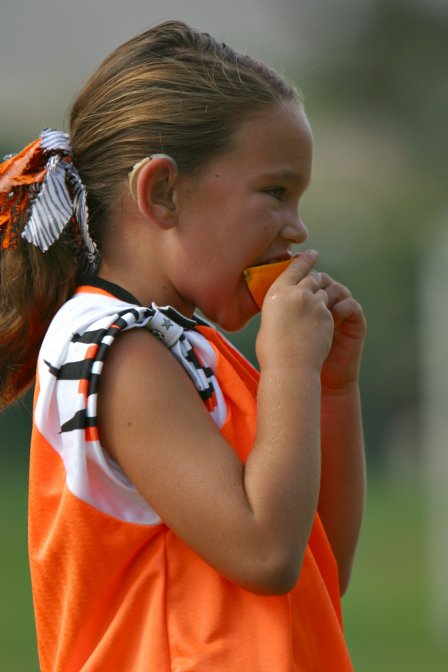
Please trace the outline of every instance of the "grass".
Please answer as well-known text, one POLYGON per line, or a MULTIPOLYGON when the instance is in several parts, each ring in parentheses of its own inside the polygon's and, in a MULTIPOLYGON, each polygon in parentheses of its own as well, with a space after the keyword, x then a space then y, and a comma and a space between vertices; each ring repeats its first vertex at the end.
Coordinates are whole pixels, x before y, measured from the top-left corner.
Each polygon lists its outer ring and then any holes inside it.
POLYGON ((443 649, 440 643, 436 644, 429 627, 429 609, 427 583, 427 560, 425 548, 425 523, 424 494, 416 477, 410 480, 384 479, 374 481, 369 488, 365 520, 350 588, 344 600, 345 630, 355 669, 360 672, 445 672, 448 668, 448 648, 443 649))
POLYGON ((39 669, 36 648, 35 634, 27 553, 27 467, 6 463, 1 464, 0 513, 0 533, 2 541, 2 553, 0 557, 0 583, 1 589, 0 612, 0 671, 5 672, 33 672, 39 669))
MULTIPOLYGON (((425 533, 425 516, 422 492, 416 479, 400 481, 382 478, 373 480, 370 486, 366 517, 351 585, 344 601, 345 630, 356 672, 445 672, 448 668, 448 648, 444 649, 433 641, 429 628, 424 537, 425 533)), ((26 546, 26 466, 2 464, 2 486, 0 490, 0 528, 3 550, 0 562, 1 597, 0 604, 0 671, 5 672, 30 672, 38 670, 26 546)))

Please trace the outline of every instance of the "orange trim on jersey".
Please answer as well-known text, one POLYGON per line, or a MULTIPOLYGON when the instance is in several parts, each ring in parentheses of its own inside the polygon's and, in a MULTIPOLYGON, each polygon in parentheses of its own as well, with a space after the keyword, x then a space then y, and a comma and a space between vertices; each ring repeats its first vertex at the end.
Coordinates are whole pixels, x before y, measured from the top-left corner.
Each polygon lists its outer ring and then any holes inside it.
POLYGON ((214 391, 211 396, 207 399, 205 400, 205 404, 207 408, 210 413, 217 407, 216 395, 214 391))
POLYGON ((89 381, 85 379, 81 379, 79 380, 78 389, 78 393, 83 394, 85 401, 87 398, 88 389, 89 385, 89 381))
POLYGON ((85 437, 86 441, 98 441, 99 439, 99 432, 98 427, 94 426, 96 427, 87 427, 85 430, 85 437))
POLYGON ((76 289, 75 294, 75 295, 81 293, 98 294, 113 298, 118 298, 116 296, 109 292, 101 288, 91 286, 87 285, 81 285, 76 289))
POLYGON ((85 354, 85 359, 94 359, 98 349, 98 345, 97 344, 93 344, 89 346, 85 354))
MULTIPOLYGON (((84 395, 85 401, 87 398, 88 389, 89 385, 89 381, 87 379, 81 378, 78 385, 78 392, 84 395)), ((89 359, 93 360, 94 359, 98 349, 98 344, 91 344, 87 350, 84 359, 89 359)))

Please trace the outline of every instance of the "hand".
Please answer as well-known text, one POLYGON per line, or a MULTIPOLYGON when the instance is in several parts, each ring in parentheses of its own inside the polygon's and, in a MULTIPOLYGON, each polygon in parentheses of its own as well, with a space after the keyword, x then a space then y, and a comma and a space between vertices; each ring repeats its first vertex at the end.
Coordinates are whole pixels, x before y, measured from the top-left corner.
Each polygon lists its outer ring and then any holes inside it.
POLYGON ((277 278, 268 291, 263 303, 261 324, 256 343, 257 358, 262 369, 266 366, 290 367, 305 366, 315 368, 319 373, 322 365, 326 358, 332 341, 333 331, 333 320, 327 307, 328 295, 322 288, 322 275, 312 270, 318 258, 318 254, 312 251, 299 254, 284 272, 277 278))
POLYGON ((367 329, 362 307, 352 296, 349 290, 342 284, 334 281, 328 274, 322 272, 322 289, 326 292, 328 299, 328 309, 332 312, 334 323, 334 332, 332 344, 321 373, 322 388, 335 391, 351 387, 358 382, 361 358, 367 329))

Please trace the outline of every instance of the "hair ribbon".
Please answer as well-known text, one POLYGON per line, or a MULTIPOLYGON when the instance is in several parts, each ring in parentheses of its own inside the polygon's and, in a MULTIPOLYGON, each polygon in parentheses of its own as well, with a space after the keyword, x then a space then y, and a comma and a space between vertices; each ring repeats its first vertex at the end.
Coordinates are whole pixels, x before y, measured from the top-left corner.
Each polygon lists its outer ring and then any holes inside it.
POLYGON ((2 248, 14 248, 16 244, 17 234, 22 212, 27 211, 28 220, 21 233, 23 238, 44 252, 57 240, 70 222, 77 224, 82 243, 86 269, 92 273, 97 267, 99 260, 99 252, 89 233, 88 222, 87 193, 78 172, 73 164, 72 153, 68 134, 52 129, 44 129, 37 140, 32 143, 16 156, 9 157, 0 167, 0 235, 2 248))

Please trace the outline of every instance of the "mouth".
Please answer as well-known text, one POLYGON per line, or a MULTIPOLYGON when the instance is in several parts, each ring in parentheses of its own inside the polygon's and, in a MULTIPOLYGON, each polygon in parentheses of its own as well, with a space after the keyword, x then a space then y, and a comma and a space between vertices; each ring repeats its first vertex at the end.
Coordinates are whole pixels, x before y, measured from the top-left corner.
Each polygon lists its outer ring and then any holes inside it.
POLYGON ((292 256, 291 253, 283 253, 266 259, 259 262, 253 265, 253 267, 263 266, 273 264, 290 260, 292 256))

